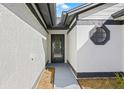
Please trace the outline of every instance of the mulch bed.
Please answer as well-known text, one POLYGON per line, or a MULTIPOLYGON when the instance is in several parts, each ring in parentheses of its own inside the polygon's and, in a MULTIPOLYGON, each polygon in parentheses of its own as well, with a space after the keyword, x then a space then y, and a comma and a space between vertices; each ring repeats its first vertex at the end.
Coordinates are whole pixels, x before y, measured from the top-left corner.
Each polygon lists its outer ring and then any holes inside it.
POLYGON ((118 82, 113 78, 94 78, 96 79, 92 78, 94 79, 90 78, 87 78, 83 79, 78 79, 79 85, 80 85, 82 89, 117 89, 118 87, 118 82))
POLYGON ((54 67, 50 67, 44 70, 42 75, 39 80, 38 84, 36 88, 39 89, 53 89, 54 87, 54 82, 55 68, 54 67))

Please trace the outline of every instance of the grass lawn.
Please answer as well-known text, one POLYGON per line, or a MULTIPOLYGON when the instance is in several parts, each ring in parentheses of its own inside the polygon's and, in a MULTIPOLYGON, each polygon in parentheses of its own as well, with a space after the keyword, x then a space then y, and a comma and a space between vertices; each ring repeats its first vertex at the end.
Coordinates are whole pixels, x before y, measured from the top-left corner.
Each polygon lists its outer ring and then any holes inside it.
POLYGON ((53 89, 54 87, 54 80, 55 68, 51 67, 48 68, 43 71, 43 73, 40 78, 38 84, 36 88, 39 89, 53 89))
POLYGON ((93 79, 95 78, 89 78, 91 79, 85 78, 87 79, 78 79, 79 85, 82 87, 80 88, 87 89, 116 89, 120 87, 118 87, 120 82, 119 83, 116 79, 112 78, 97 78, 93 79))

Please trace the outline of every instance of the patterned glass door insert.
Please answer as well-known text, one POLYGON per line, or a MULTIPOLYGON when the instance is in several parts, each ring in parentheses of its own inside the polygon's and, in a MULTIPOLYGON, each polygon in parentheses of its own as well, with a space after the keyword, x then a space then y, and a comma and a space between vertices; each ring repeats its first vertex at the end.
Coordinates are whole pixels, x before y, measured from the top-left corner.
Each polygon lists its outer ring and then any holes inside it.
POLYGON ((53 63, 54 62, 64 62, 64 35, 52 35, 51 38, 51 42, 52 40, 51 45, 52 49, 51 51, 51 55, 52 59, 51 57, 53 63))

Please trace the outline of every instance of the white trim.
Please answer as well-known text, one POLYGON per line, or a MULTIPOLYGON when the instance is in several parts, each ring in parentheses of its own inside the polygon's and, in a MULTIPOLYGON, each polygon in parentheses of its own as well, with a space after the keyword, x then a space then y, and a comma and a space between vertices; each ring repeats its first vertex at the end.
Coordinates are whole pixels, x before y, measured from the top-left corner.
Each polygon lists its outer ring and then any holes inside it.
POLYGON ((83 11, 88 8, 92 7, 99 4, 94 3, 96 4, 91 4, 93 3, 89 4, 81 8, 80 7, 75 9, 74 10, 69 12, 68 14, 69 16, 76 13, 83 11))
POLYGON ((70 25, 69 28, 71 28, 75 21, 76 23, 77 19, 75 17, 74 19, 70 25))
POLYGON ((114 5, 116 5, 116 3, 109 3, 102 5, 93 9, 87 11, 78 15, 80 16, 77 18, 81 19, 88 16, 98 12, 105 9, 110 7, 114 5))

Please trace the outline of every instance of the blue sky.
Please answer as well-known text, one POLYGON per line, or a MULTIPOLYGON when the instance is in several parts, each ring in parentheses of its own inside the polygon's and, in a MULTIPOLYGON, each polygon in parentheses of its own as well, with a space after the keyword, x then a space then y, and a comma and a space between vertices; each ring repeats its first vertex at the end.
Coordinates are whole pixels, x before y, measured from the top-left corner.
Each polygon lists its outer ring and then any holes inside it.
POLYGON ((56 3, 56 9, 57 17, 61 17, 61 15, 62 11, 66 11, 73 8, 78 6, 82 4, 83 3, 56 3))

